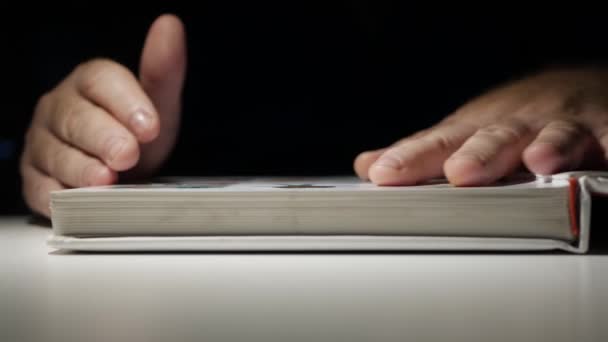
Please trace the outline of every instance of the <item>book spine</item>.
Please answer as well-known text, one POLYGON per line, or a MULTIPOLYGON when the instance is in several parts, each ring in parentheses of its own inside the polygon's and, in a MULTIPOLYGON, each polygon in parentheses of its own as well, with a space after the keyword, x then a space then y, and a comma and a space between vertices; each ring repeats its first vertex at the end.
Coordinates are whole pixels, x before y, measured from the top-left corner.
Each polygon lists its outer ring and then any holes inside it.
POLYGON ((578 209, 579 203, 579 181, 576 177, 572 177, 568 179, 569 183, 569 209, 570 223, 571 231, 574 237, 579 238, 580 231, 579 222, 579 213, 578 209))

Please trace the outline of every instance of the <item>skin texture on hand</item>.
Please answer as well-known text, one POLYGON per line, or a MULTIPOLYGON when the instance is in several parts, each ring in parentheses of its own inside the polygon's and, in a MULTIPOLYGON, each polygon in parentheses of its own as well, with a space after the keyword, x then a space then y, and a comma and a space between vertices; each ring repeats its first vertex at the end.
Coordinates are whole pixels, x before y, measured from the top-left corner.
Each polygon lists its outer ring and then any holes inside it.
POLYGON ((354 168, 358 176, 380 185, 412 185, 438 177, 445 177, 456 186, 487 185, 521 168, 525 167, 532 172, 546 175, 564 171, 588 168, 606 168, 606 157, 608 149, 608 69, 580 69, 548 70, 533 76, 507 84, 471 101, 437 124, 383 149, 361 153, 355 160, 354 168))
POLYGON ((151 25, 142 51, 139 76, 135 76, 125 67, 113 61, 101 59, 89 61, 80 65, 57 86, 39 99, 31 124, 26 134, 24 151, 21 157, 20 170, 23 180, 23 194, 27 204, 35 211, 49 217, 49 192, 66 188, 113 184, 120 177, 144 176, 153 173, 168 156, 174 145, 178 131, 181 106, 181 94, 185 75, 186 61, 185 30, 182 23, 176 16, 162 15, 151 25))

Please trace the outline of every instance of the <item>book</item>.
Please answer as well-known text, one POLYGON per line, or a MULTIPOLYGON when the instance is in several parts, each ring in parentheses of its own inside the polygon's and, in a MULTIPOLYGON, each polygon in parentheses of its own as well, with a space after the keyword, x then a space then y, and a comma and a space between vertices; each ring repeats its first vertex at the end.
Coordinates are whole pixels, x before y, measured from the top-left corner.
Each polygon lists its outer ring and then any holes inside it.
POLYGON ((608 172, 572 172, 547 177, 528 174, 511 176, 488 186, 470 187, 453 187, 443 178, 412 186, 379 186, 351 177, 241 177, 163 178, 147 183, 113 185, 62 190, 51 193, 51 220, 53 233, 47 243, 58 249, 100 251, 188 251, 327 250, 546 250, 557 249, 582 254, 588 251, 592 194, 608 193, 608 172))

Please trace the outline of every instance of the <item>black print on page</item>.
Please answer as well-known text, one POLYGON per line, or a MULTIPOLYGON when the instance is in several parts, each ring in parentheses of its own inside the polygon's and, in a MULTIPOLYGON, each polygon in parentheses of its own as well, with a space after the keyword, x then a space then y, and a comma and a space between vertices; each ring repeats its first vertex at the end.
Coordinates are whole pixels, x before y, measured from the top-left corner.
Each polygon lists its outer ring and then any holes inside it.
POLYGON ((333 188, 336 186, 327 185, 323 185, 305 184, 289 184, 287 185, 275 186, 275 188, 291 189, 302 188, 333 188))

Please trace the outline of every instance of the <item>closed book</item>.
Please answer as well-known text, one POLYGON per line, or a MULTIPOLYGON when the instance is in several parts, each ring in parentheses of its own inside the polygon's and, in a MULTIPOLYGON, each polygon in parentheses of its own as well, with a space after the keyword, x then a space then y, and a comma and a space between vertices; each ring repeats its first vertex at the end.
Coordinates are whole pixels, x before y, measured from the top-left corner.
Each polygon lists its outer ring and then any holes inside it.
POLYGON ((488 186, 470 187, 454 187, 442 178, 411 186, 379 186, 351 177, 248 177, 166 178, 147 183, 113 185, 62 190, 51 193, 52 234, 48 244, 59 249, 96 251, 182 251, 397 250, 548 250, 557 249, 577 253, 587 253, 590 233, 591 202, 596 195, 608 192, 608 174, 599 172, 574 172, 548 176, 524 174, 508 177, 488 186))

